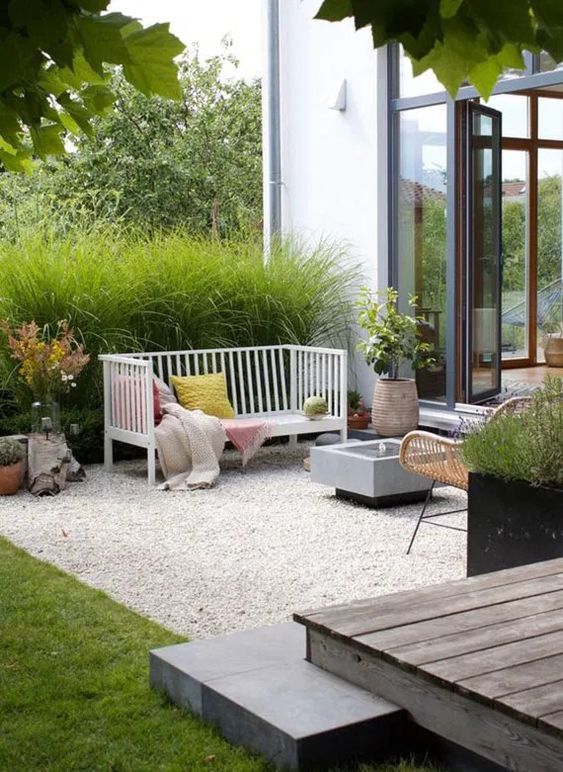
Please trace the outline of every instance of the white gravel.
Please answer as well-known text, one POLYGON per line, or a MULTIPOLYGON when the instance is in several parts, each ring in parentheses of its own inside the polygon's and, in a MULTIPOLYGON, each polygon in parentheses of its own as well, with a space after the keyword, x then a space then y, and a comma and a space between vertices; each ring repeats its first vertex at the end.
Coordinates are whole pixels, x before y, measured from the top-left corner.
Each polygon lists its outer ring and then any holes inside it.
MULTIPOLYGON (((306 447, 292 454, 282 446, 262 449, 244 472, 233 455, 227 454, 217 486, 209 491, 163 492, 147 487, 143 462, 119 463, 110 476, 99 465, 87 468, 88 482, 73 484, 58 497, 36 499, 21 491, 14 497, 0 497, 0 533, 35 556, 56 565, 126 605, 180 633, 200 637, 286 620, 292 612, 462 577, 464 573, 465 541, 463 533, 423 525, 410 557, 404 554, 421 505, 373 510, 336 499, 332 490, 311 482, 301 463, 306 447)), ((445 510, 463 506, 465 495, 453 488, 442 488, 435 496, 445 510)), ((456 515, 456 524, 463 524, 464 515, 456 515)))

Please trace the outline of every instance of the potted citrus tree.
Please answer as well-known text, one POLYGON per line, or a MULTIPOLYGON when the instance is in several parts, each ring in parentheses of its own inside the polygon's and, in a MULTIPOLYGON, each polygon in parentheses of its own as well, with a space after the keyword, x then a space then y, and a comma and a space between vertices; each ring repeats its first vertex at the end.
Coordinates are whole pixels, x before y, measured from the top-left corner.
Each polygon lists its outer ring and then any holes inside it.
POLYGON ((463 460, 469 470, 467 564, 468 576, 563 556, 563 378, 547 378, 543 388, 534 392, 523 412, 502 414, 466 435, 462 445, 463 460))
POLYGON ((375 385, 372 407, 372 422, 378 434, 385 436, 402 435, 416 428, 418 424, 419 413, 417 388, 414 379, 399 377, 399 370, 402 363, 407 361, 414 370, 435 364, 432 345, 422 340, 419 333, 420 318, 416 316, 416 297, 410 297, 408 302, 413 311, 413 315, 400 313, 397 306, 399 293, 393 288, 388 288, 382 293, 375 293, 364 287, 359 304, 358 324, 368 334, 358 342, 358 350, 363 353, 366 363, 371 366, 379 377, 375 385))
POLYGON ((22 481, 23 471, 24 450, 21 443, 13 438, 4 437, 0 439, 0 495, 14 495, 18 490, 22 481))

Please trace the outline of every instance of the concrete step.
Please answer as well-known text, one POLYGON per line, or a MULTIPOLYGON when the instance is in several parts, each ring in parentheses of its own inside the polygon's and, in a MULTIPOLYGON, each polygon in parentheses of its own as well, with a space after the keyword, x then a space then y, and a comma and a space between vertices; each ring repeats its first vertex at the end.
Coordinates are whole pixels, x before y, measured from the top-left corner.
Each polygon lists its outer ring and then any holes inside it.
POLYGON ((305 660, 305 629, 299 624, 287 623, 154 650, 150 654, 150 677, 152 687, 165 692, 174 703, 198 714, 205 720, 215 725, 227 740, 262 755, 278 769, 328 768, 355 760, 381 760, 399 746, 405 729, 406 715, 399 707, 316 667, 305 660))

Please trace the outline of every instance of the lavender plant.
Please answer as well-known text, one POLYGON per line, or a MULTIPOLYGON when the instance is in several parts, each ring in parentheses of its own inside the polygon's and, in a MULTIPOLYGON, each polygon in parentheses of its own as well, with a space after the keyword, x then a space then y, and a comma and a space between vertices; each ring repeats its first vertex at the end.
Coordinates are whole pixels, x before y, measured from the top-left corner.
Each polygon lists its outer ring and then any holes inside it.
POLYGON ((465 437, 462 450, 464 461, 470 470, 508 480, 521 480, 537 486, 563 487, 563 378, 547 377, 542 388, 532 395, 530 406, 522 414, 505 414, 485 423, 480 431, 471 432, 465 437))

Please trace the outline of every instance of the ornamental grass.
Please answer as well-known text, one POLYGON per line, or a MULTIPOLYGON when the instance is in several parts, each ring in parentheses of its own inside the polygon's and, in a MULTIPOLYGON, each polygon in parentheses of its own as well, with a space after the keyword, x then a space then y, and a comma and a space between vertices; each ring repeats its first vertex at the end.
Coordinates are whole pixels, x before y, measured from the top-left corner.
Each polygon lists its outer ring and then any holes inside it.
MULTIPOLYGON (((0 316, 14 326, 33 320, 41 327, 48 326, 55 335, 57 320, 67 319, 75 337, 91 358, 68 404, 94 406, 102 403, 100 369, 96 361, 97 353, 245 346, 292 343, 347 346, 354 315, 353 298, 361 281, 358 268, 341 247, 325 241, 308 248, 293 241, 274 246, 268 262, 264 262, 261 241, 226 241, 193 237, 180 232, 151 236, 104 226, 62 237, 45 231, 25 234, 16 243, 0 242, 0 272, 3 278, 0 294, 0 316)), ((30 401, 30 391, 19 385, 5 344, 0 354, 0 383, 4 401, 14 398, 20 407, 30 401)))

